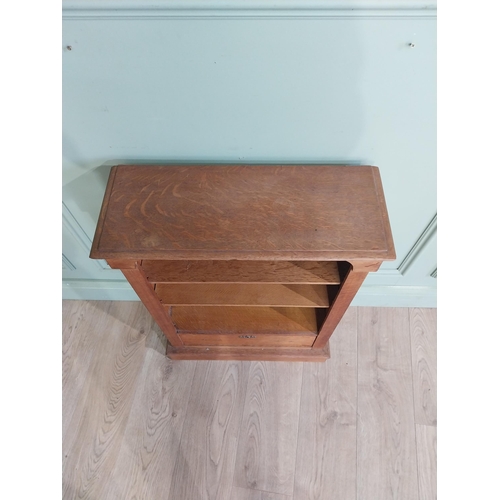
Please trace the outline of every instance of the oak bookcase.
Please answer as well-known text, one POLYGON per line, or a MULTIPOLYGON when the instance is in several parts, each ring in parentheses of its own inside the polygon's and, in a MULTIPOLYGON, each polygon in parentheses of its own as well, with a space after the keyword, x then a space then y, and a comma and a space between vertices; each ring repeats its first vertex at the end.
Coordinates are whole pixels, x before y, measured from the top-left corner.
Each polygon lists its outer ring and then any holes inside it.
POLYGON ((307 165, 118 165, 111 170, 90 256, 95 259, 106 259, 110 267, 121 270, 168 339, 167 355, 172 359, 324 361, 329 358, 329 339, 368 273, 376 271, 384 260, 395 260, 394 246, 378 167, 368 166, 307 165))

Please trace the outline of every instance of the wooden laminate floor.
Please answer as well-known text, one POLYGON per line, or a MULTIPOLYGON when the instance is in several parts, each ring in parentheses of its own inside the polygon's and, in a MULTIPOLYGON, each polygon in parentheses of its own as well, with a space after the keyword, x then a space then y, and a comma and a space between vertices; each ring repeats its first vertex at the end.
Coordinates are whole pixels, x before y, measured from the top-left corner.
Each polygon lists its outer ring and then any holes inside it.
POLYGON ((172 361, 165 357, 165 339, 141 302, 63 301, 63 499, 274 500, 425 500, 436 499, 436 309, 350 308, 330 341, 331 359, 324 363, 197 361, 172 361))

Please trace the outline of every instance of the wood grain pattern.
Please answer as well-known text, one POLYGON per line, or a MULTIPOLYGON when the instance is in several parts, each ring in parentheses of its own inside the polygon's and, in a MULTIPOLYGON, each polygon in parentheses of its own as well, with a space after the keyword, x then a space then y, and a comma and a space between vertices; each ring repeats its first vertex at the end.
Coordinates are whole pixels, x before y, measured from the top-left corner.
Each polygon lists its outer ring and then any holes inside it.
MULTIPOLYGON (((318 334, 313 346, 317 353, 322 351, 368 273, 377 269, 384 260, 395 260, 395 251, 378 167, 368 166, 309 165, 119 165, 111 170, 90 256, 96 259, 105 258, 113 268, 119 267, 173 346, 172 354, 186 356, 189 350, 181 350, 184 340, 192 346, 194 342, 209 341, 211 346, 217 337, 195 337, 190 334, 220 333, 217 344, 223 339, 234 341, 235 337, 221 336, 231 333, 259 333, 312 332, 318 334), (314 321, 310 311, 293 312, 291 308, 326 308, 327 315, 316 309, 314 321), (222 306, 223 310, 212 312, 207 307, 222 306), (178 330, 190 335, 181 338, 178 330), (256 312, 247 306, 263 308, 256 312), (234 306, 238 310, 230 312, 228 306, 234 306)), ((289 341, 283 348, 292 348, 289 341)), ((297 348, 306 345, 302 340, 297 348)))
POLYGON ((375 308, 363 307, 358 309, 358 409, 357 432, 357 498, 375 500, 418 500, 418 493, 414 418, 408 312, 407 308, 375 308))
POLYGON ((295 475, 294 498, 302 500, 356 500, 356 455, 357 359, 356 333, 357 329, 357 310, 351 307, 345 315, 331 340, 331 358, 323 364, 308 364, 304 366, 297 451, 297 462, 295 475))
POLYGON ((304 165, 166 165, 141 166, 122 165, 112 169, 112 187, 103 207, 105 215, 99 220, 91 254, 92 258, 182 259, 219 260, 342 260, 346 258, 392 260, 395 256, 385 205, 381 196, 377 168, 366 166, 304 165))
POLYGON ((99 336, 99 347, 96 351, 76 408, 71 417, 63 446, 63 498, 93 499, 103 498, 107 483, 100 478, 110 475, 114 468, 118 458, 132 403, 139 373, 145 357, 145 332, 150 330, 154 323, 142 303, 127 303, 127 309, 121 308, 119 303, 112 303, 106 314, 107 321, 103 328, 106 334, 102 336, 102 330, 93 333, 99 336))
MULTIPOLYGON (((356 272, 351 268, 345 270, 345 277, 335 298, 332 303, 325 320, 321 326, 316 340, 314 344, 314 348, 321 348, 326 344, 339 323, 363 282, 368 273, 364 272, 356 272)), ((342 263, 346 267, 350 264, 342 263)))
POLYGON ((187 407, 195 370, 195 363, 175 363, 164 356, 165 351, 161 332, 154 328, 149 331, 146 341, 146 353, 143 366, 138 378, 137 388, 144 388, 136 392, 117 461, 111 478, 107 481, 108 487, 105 498, 134 499, 150 498, 155 499, 164 498, 172 483, 172 479, 184 423, 188 417, 187 407))
POLYGON ((224 360, 253 361, 257 360, 266 361, 315 362, 323 362, 329 358, 330 354, 328 343, 323 349, 274 347, 233 347, 225 346, 193 347, 191 346, 179 347, 168 346, 167 351, 168 356, 172 359, 185 360, 224 360))
MULTIPOLYGON (((332 358, 322 364, 239 362, 177 362, 165 358, 165 339, 143 306, 138 302, 63 301, 63 500, 115 500, 150 499, 311 500, 352 500, 354 491, 352 481, 355 473, 358 500, 423 500, 436 499, 436 426, 414 425, 412 390, 419 381, 411 376, 410 332, 411 318, 435 314, 432 310, 349 308, 331 341, 332 358), (288 494, 273 492, 275 482, 288 494), (356 387, 359 392, 359 400, 356 415, 356 387), (359 363, 355 370, 357 343, 359 363), (353 468, 354 452, 359 455, 353 468)), ((259 355, 259 348, 209 348, 209 352, 235 350, 243 361, 242 351, 259 355)), ((291 355, 313 353, 314 349, 282 349, 291 355)), ((274 349, 265 349, 264 359, 272 353, 274 349)), ((199 348, 197 355, 207 350, 199 348)))
POLYGON ((179 333, 221 333, 225 332, 238 334, 253 333, 317 333, 316 313, 314 309, 304 308, 231 307, 175 306, 171 309, 172 320, 178 329, 179 333))
POLYGON ((255 334, 249 335, 227 334, 179 334, 184 346, 239 346, 262 347, 311 347, 316 337, 314 334, 301 335, 299 334, 255 334))
POLYGON ((412 356, 413 381, 414 391, 415 419, 417 424, 432 425, 437 425, 437 397, 436 393, 437 389, 436 385, 437 375, 437 318, 435 309, 412 309, 410 312, 410 325, 412 356))
POLYGON ((416 440, 417 450, 418 472, 419 496, 419 500, 437 500, 437 431, 435 426, 416 425, 416 440))
POLYGON ((300 392, 302 380, 302 364, 262 362, 252 362, 250 366, 249 379, 235 465, 234 485, 243 488, 260 490, 292 496, 300 404, 300 392))
POLYGON ((202 261, 164 261, 144 260, 141 265, 149 281, 154 282, 183 283, 277 283, 332 284, 340 284, 337 262, 296 261, 292 262, 282 261, 216 261, 212 260, 202 261))
POLYGON ((63 315, 62 344, 62 398, 64 402, 62 420, 62 435, 64 439, 74 411, 77 406, 87 379, 94 355, 99 345, 99 338, 94 332, 107 328, 109 319, 108 310, 112 304, 86 301, 63 301, 62 311, 63 315))
POLYGON ((147 280, 141 268, 139 267, 133 269, 123 269, 121 270, 125 277, 155 320, 160 327, 170 343, 175 346, 181 346, 182 342, 178 336, 177 331, 173 324, 169 314, 161 304, 152 286, 147 280))
POLYGON ((102 229, 104 225, 112 192, 113 192, 114 181, 116 177, 118 170, 118 166, 113 166, 110 171, 108 180, 105 192, 96 227, 96 232, 92 244, 90 255, 91 258, 101 258, 99 257, 95 257, 93 256, 99 253, 99 248, 100 240, 102 233, 102 229))
POLYGON ((232 499, 237 500, 291 500, 291 497, 283 495, 267 492, 256 490, 246 489, 235 487, 234 486, 232 494, 232 499))
POLYGON ((309 285, 249 284, 161 284, 156 285, 155 290, 162 303, 173 305, 208 305, 239 306, 302 307, 330 307, 326 285, 309 285))
POLYGON ((383 221, 383 224, 385 229, 384 234, 385 232, 386 245, 388 249, 392 249, 393 261, 396 257, 394 248, 394 243, 392 233, 390 226, 390 222, 388 212, 386 208, 386 201, 381 178, 380 169, 376 168, 372 168, 372 172, 375 189, 377 193, 378 202, 378 206, 380 211, 380 216, 383 221))
POLYGON ((184 426, 170 490, 167 498, 176 499, 205 500, 232 500, 231 492, 238 431, 241 420, 246 387, 248 378, 248 365, 237 362, 198 362, 187 411, 189 417, 184 426))

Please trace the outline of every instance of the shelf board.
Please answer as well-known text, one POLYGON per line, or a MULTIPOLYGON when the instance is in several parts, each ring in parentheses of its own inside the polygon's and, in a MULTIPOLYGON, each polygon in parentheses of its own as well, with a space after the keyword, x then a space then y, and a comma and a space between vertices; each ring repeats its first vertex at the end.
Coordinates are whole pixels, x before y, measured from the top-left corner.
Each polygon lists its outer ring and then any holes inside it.
POLYGON ((282 348, 305 347, 311 347, 316 339, 316 335, 312 333, 292 334, 272 334, 268 333, 247 335, 211 333, 205 334, 189 333, 179 334, 184 346, 230 346, 263 347, 278 347, 282 348))
POLYGON ((256 334, 269 333, 276 334, 287 333, 304 334, 308 333, 317 334, 318 328, 315 308, 282 308, 260 307, 242 307, 232 306, 228 307, 196 306, 174 306, 168 308, 170 312, 173 322, 177 328, 179 334, 185 333, 256 334))
POLYGON ((142 267, 149 281, 156 283, 164 282, 169 283, 281 283, 314 284, 339 284, 340 280, 337 262, 329 261, 316 262, 312 261, 216 261, 212 260, 204 261, 170 261, 142 260, 142 267))
POLYGON ((329 308, 327 285, 288 285, 266 284, 204 284, 156 284, 155 291, 163 304, 172 305, 237 306, 247 306, 296 307, 320 307, 329 308))

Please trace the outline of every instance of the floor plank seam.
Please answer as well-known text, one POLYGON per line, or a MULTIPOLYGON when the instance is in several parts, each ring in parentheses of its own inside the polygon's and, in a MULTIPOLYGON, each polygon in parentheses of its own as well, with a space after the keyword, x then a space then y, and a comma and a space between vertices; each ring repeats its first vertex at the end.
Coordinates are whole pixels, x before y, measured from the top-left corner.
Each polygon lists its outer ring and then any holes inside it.
MULTIPOLYGON (((182 423, 180 435, 178 444, 177 448, 175 452, 175 457, 173 471, 175 471, 179 454, 179 451, 182 445, 182 441, 184 433, 185 424, 187 420, 186 417, 182 423)), ((185 409, 186 413, 187 418, 187 413, 189 408, 189 403, 191 396, 195 378, 196 378, 196 372, 199 365, 199 361, 195 361, 196 365, 193 371, 193 375, 191 381, 189 392, 185 409)), ((168 498, 170 498, 170 492, 173 487, 175 482, 172 478, 168 494, 169 494, 168 498)), ((187 362, 185 361, 178 361, 178 363, 187 362)), ((172 363, 176 363, 173 360, 172 363)))
POLYGON ((63 334, 67 398, 62 405, 68 434, 63 436, 63 496, 67 500, 83 495, 87 498, 149 498, 238 500, 243 499, 320 500, 431 500, 436 498, 436 457, 437 449, 435 312, 417 307, 395 308, 353 308, 338 336, 328 340, 333 356, 323 364, 216 361, 204 362, 173 361, 163 357, 162 337, 131 305, 88 301, 86 307, 66 307, 63 322, 63 334), (182 409, 182 421, 172 420, 174 408, 182 409), (114 410, 104 426, 102 419, 110 404, 114 410), (95 450, 90 440, 103 434, 103 440, 95 450), (291 450, 292 441, 296 424, 296 447, 291 450), (404 339, 404 328, 408 328, 408 345, 404 339), (207 432, 203 426, 205 421, 211 422, 207 432), (413 451, 410 431, 414 431, 413 451), (257 411, 256 420, 248 415, 257 411), (169 439, 166 447, 162 435, 169 439))
MULTIPOLYGON (((240 413, 240 421, 238 427, 237 437, 236 442, 236 454, 239 449, 240 444, 241 432, 244 416, 244 406, 240 413)), ((236 468, 237 461, 235 456, 235 459, 232 471, 231 484, 231 491, 238 487, 235 483, 234 478, 235 478, 236 468)), ((250 376, 247 376, 247 382, 244 390, 244 394, 242 397, 243 402, 245 402, 247 394, 248 386, 250 382, 250 376)), ((250 374, 250 369, 248 369, 248 375, 250 374)))
POLYGON ((359 307, 356 308, 356 421, 355 425, 356 429, 356 451, 355 474, 356 479, 355 484, 355 499, 359 498, 358 497, 358 424, 359 414, 358 410, 359 390, 359 327, 359 307))
POLYGON ((413 347, 411 329, 412 328, 411 321, 411 309, 407 308, 408 325, 408 329, 410 352, 410 362, 412 389, 413 412, 414 418, 414 429, 416 464, 417 482, 417 486, 418 498, 421 499, 420 484, 420 474, 418 462, 418 452, 417 433, 417 429, 415 405, 414 369, 413 364, 413 347))
MULTIPOLYGON (((299 415, 297 428, 296 445, 295 452, 294 471, 292 491, 292 494, 290 498, 294 499, 295 493, 295 481, 297 469, 297 455, 299 439, 301 419, 302 415, 302 399, 304 379, 304 367, 305 363, 301 363, 302 365, 301 374, 301 378, 299 402, 299 415)), ((328 362, 329 360, 325 361, 328 362)))

